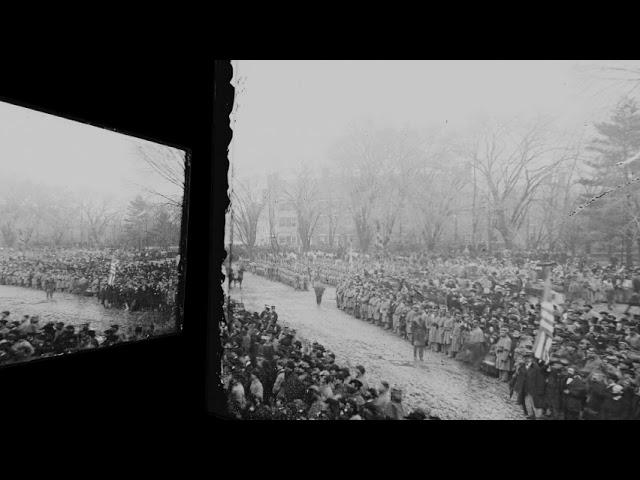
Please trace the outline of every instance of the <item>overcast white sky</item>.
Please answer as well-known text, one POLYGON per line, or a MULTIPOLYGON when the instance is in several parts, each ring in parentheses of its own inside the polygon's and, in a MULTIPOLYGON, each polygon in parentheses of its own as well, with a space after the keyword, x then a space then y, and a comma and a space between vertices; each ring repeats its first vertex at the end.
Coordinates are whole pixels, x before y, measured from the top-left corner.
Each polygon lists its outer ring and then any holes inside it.
POLYGON ((509 117, 515 115, 525 118, 549 114, 558 116, 558 127, 574 130, 588 127, 595 121, 602 121, 622 90, 597 94, 596 85, 585 81, 584 66, 598 62, 556 61, 234 61, 234 82, 237 86, 236 111, 232 115, 233 138, 229 157, 235 165, 236 176, 261 175, 268 171, 291 170, 301 160, 317 164, 327 162, 327 151, 351 121, 372 119, 379 123, 401 126, 406 124, 417 129, 446 124, 447 128, 463 129, 479 117, 509 117))
POLYGON ((0 101, 0 176, 6 178, 28 179, 37 184, 66 187, 72 191, 81 191, 105 195, 112 194, 115 198, 127 201, 139 191, 131 182, 153 186, 164 193, 175 193, 173 186, 166 186, 154 176, 146 173, 144 165, 134 152, 134 145, 149 142, 111 131, 39 112, 0 101))

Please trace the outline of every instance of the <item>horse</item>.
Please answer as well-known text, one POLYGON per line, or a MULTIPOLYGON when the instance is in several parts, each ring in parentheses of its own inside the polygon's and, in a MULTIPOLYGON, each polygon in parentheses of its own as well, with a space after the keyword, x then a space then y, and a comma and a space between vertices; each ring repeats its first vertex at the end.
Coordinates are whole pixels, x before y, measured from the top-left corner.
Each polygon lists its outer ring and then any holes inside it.
POLYGON ((232 278, 232 286, 234 286, 237 282, 239 285, 241 290, 242 288, 243 274, 244 270, 243 269, 239 269, 237 270, 233 270, 231 280, 232 278))

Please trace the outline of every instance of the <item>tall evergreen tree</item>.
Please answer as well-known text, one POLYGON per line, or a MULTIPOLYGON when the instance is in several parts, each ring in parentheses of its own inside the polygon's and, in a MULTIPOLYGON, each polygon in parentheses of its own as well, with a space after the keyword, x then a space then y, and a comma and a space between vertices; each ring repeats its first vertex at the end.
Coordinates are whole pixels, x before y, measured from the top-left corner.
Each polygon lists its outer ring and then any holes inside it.
POLYGON ((150 207, 140 194, 134 200, 130 201, 126 212, 125 225, 125 229, 128 240, 140 249, 147 244, 150 230, 150 207))
POLYGON ((640 224, 640 203, 638 197, 640 193, 640 156, 636 155, 640 152, 640 110, 635 100, 626 98, 615 109, 609 122, 604 122, 594 125, 598 135, 587 149, 595 154, 594 159, 584 162, 592 169, 593 175, 582 183, 597 190, 594 197, 583 199, 585 203, 584 214, 588 217, 591 229, 598 232, 600 238, 609 241, 618 237, 623 241, 628 266, 633 264, 632 249, 633 240, 637 241, 640 249, 640 239, 638 235, 640 224))

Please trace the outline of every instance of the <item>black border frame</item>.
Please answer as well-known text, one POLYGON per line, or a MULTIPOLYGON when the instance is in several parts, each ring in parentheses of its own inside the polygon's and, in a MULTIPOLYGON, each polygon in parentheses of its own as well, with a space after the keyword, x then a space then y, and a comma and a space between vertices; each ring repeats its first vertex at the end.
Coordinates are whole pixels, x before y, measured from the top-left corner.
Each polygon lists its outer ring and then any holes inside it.
POLYGON ((35 437, 48 438, 70 434, 82 437, 114 431, 126 432, 131 427, 159 428, 165 432, 193 427, 206 413, 205 391, 204 387, 209 271, 213 126, 214 59, 196 50, 187 53, 158 46, 156 50, 112 50, 106 55, 94 50, 90 56, 80 53, 76 57, 48 56, 46 51, 12 64, 11 73, 0 80, 0 97, 14 104, 189 150, 191 154, 188 230, 189 248, 186 263, 183 333, 77 355, 62 356, 45 361, 29 362, 0 370, 0 408, 4 413, 15 412, 35 437), (51 431, 51 423, 62 426, 51 431))

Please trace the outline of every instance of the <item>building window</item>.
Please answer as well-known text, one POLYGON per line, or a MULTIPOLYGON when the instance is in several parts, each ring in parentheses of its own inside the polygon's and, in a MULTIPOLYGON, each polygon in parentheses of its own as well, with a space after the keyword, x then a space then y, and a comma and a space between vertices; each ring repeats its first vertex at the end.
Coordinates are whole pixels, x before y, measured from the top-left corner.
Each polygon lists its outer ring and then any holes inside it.
POLYGON ((293 228, 297 227, 297 221, 296 217, 281 217, 279 221, 279 226, 285 228, 293 228))

